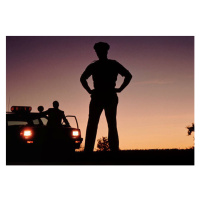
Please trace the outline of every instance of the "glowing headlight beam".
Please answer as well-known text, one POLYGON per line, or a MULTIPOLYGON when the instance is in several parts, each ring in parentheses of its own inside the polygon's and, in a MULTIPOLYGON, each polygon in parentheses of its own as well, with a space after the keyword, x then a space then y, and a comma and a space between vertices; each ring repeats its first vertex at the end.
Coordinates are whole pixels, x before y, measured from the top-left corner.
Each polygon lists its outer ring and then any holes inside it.
POLYGON ((72 135, 74 136, 78 136, 79 134, 79 132, 77 131, 73 131, 72 135))
POLYGON ((31 136, 31 134, 32 134, 30 130, 26 130, 25 132, 24 130, 24 136, 31 136))

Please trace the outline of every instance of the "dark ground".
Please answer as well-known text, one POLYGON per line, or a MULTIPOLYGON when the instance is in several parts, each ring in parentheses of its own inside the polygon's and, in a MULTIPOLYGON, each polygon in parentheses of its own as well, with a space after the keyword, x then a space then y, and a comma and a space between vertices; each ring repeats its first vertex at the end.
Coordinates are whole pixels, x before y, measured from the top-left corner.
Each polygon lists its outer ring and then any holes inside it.
POLYGON ((94 152, 90 154, 86 154, 85 152, 66 153, 53 152, 42 154, 40 151, 39 153, 35 151, 34 152, 24 151, 20 153, 11 154, 7 156, 6 164, 9 165, 194 165, 194 149, 188 149, 184 150, 178 149, 167 149, 165 150, 135 150, 119 151, 118 153, 108 152, 94 152))

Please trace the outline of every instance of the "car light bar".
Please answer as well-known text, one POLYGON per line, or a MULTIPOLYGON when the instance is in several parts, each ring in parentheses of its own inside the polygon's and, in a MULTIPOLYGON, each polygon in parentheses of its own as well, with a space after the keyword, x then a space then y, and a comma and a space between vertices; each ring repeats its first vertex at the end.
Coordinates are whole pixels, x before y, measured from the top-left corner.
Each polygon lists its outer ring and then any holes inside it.
POLYGON ((28 106, 12 106, 11 109, 12 112, 30 112, 32 109, 32 107, 28 106))

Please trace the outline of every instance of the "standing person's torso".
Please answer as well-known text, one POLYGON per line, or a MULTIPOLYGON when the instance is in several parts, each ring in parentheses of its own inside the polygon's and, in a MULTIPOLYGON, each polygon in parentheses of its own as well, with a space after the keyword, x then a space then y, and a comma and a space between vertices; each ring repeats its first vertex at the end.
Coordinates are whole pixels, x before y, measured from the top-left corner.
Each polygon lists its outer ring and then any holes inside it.
POLYGON ((92 76, 95 90, 101 92, 110 92, 114 91, 118 74, 118 69, 117 62, 112 60, 101 61, 99 60, 94 63, 90 64, 92 65, 92 76))

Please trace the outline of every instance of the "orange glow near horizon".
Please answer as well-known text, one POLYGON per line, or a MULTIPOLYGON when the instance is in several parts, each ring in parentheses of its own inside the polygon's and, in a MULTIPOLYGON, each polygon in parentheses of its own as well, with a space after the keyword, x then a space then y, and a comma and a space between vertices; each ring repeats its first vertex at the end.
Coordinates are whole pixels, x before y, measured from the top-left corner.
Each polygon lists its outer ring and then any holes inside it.
MULTIPOLYGON (((97 37, 7 37, 6 46, 6 93, 7 111, 12 105, 23 106, 31 106, 33 112, 38 112, 37 107, 43 105, 45 111, 52 106, 52 102, 56 100, 59 101, 59 108, 65 111, 65 115, 76 115, 83 140, 82 146, 84 147, 86 129, 89 111, 90 95, 85 91, 80 82, 80 76, 89 64, 98 59, 92 46, 97 42, 102 41, 110 43, 110 49, 108 53, 108 58, 116 60, 131 72, 133 78, 128 86, 122 92, 118 94, 119 100, 117 115, 117 124, 118 128, 120 149, 152 149, 189 148, 194 146, 194 135, 187 136, 187 126, 191 126, 194 121, 194 37, 188 36, 178 36, 174 37, 166 36, 161 37, 157 36, 151 37, 142 36, 132 37, 105 37, 101 36, 97 37)), ((102 112, 98 128, 96 140, 102 137, 108 137, 108 130, 104 112, 102 112)), ((116 87, 120 86, 124 77, 118 76, 116 87)), ((91 77, 88 80, 90 88, 93 88, 93 83, 91 77)))

